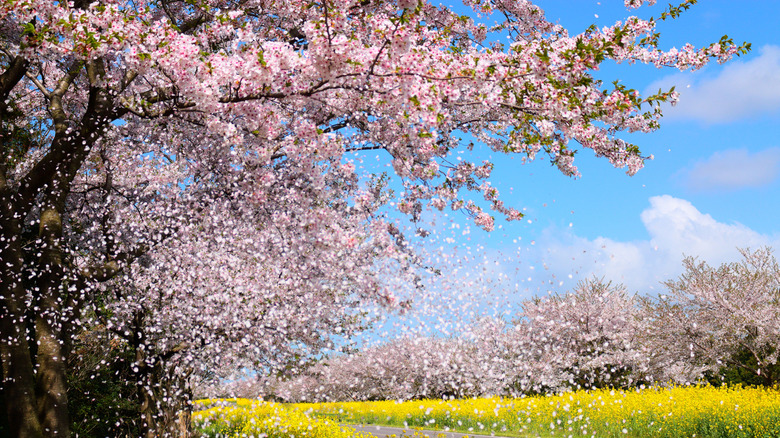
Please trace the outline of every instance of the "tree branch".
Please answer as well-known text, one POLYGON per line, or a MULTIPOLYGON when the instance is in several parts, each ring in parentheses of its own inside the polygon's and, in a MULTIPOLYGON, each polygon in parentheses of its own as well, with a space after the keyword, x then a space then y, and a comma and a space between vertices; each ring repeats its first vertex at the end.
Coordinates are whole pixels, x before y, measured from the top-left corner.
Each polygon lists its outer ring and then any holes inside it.
POLYGON ((11 91, 22 79, 27 71, 28 65, 28 61, 20 56, 16 56, 11 62, 8 68, 0 76, 0 117, 7 111, 8 104, 6 102, 11 91))

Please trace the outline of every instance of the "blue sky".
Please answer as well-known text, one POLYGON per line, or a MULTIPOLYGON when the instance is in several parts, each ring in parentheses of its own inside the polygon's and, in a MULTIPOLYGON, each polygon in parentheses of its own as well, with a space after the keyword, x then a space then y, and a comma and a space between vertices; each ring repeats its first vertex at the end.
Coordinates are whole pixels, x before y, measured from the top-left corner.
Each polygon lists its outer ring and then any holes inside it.
MULTIPOLYGON (((545 162, 526 164, 498 160, 498 181, 504 193, 512 189, 511 201, 527 209, 527 216, 533 223, 507 224, 493 236, 480 236, 485 246, 506 253, 510 248, 505 237, 522 237, 521 253, 547 264, 550 272, 568 280, 568 274, 605 276, 643 293, 658 289, 658 281, 678 276, 683 253, 716 263, 736 259, 736 246, 780 245, 780 223, 777 219, 780 202, 780 142, 776 137, 780 127, 780 35, 776 20, 780 13, 780 2, 760 1, 743 2, 703 0, 678 19, 660 27, 664 47, 680 46, 688 41, 701 46, 726 34, 738 42, 747 41, 754 45, 751 53, 723 65, 713 64, 700 71, 683 73, 646 66, 608 66, 596 74, 607 82, 617 79, 638 90, 655 90, 675 85, 681 93, 680 105, 668 109, 659 132, 627 137, 656 158, 633 178, 584 152, 578 157, 582 176, 575 180, 560 175, 545 162)), ((578 1, 539 0, 549 20, 558 22, 575 33, 594 23, 602 27, 633 13, 643 17, 657 16, 665 4, 627 12, 620 0, 578 1)), ((540 288, 532 281, 526 287, 534 291, 540 288)))
MULTIPOLYGON (((691 42, 699 46, 715 41, 726 34, 738 42, 752 42, 753 52, 723 65, 713 64, 700 71, 683 73, 643 66, 612 66, 597 74, 606 81, 618 78, 630 87, 648 91, 675 85, 682 95, 678 107, 668 108, 658 133, 631 136, 644 153, 656 157, 638 174, 632 178, 598 160, 582 160, 580 180, 566 180, 542 169, 533 172, 539 163, 525 167, 537 176, 535 187, 545 187, 544 192, 528 200, 536 223, 522 230, 536 238, 539 249, 531 251, 556 272, 568 270, 583 275, 594 274, 624 284, 641 293, 660 289, 658 281, 678 276, 682 254, 695 256, 714 264, 737 259, 736 247, 770 245, 780 248, 780 224, 777 220, 780 206, 780 144, 776 136, 780 127, 780 36, 776 20, 780 13, 780 2, 702 0, 678 19, 659 27, 664 48, 691 42), (540 203, 550 205, 550 196, 555 200, 555 208, 538 207, 540 203)), ((574 31, 593 23, 605 26, 628 14, 620 1, 543 1, 538 2, 549 18, 574 31)), ((641 17, 656 16, 666 3, 632 11, 641 17)))
MULTIPOLYGON (((655 157, 633 178, 586 151, 577 156, 581 175, 577 180, 563 176, 543 160, 528 164, 495 156, 494 183, 509 204, 525 210, 526 218, 522 223, 497 222, 496 231, 486 234, 458 213, 436 217, 436 236, 425 245, 430 261, 450 267, 418 304, 426 322, 439 320, 444 327, 448 312, 459 312, 465 305, 464 317, 497 312, 512 316, 519 300, 553 290, 565 293, 585 277, 595 276, 626 285, 631 293, 663 294, 662 281, 675 278, 682 272, 682 255, 698 257, 712 264, 739 260, 738 247, 772 246, 780 251, 780 35, 777 25, 780 14, 780 1, 738 1, 702 0, 678 19, 660 26, 662 47, 668 48, 690 42, 699 47, 719 40, 722 35, 752 43, 752 52, 723 65, 713 64, 697 72, 683 72, 646 66, 609 65, 595 74, 607 84, 618 78, 629 87, 650 92, 675 85, 681 93, 681 103, 667 110, 658 132, 624 137, 655 157)), ((602 27, 630 15, 657 16, 668 2, 628 11, 621 0, 537 0, 549 20, 558 22, 575 35, 594 23, 602 27)))

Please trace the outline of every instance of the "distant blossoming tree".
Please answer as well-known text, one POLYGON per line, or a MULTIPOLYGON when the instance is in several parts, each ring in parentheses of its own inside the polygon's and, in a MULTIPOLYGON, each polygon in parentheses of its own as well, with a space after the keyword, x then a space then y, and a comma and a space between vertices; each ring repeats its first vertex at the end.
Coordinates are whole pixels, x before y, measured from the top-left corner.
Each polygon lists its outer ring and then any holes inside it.
POLYGON ((724 367, 740 370, 744 375, 752 375, 757 381, 769 386, 777 384, 780 379, 778 360, 780 340, 780 267, 769 248, 756 250, 741 250, 743 260, 714 267, 690 257, 684 260, 685 271, 678 279, 667 281, 668 295, 644 301, 643 305, 652 335, 646 341, 658 361, 666 364, 666 369, 677 370, 668 377, 685 383, 701 379, 705 370, 717 374, 724 367))
MULTIPOLYGON (((703 48, 658 49, 657 21, 635 18, 575 35, 545 19, 541 9, 527 1, 467 0, 474 10, 505 18, 490 28, 429 1, 329 0, 84 1, 3 0, 0 5, 0 346, 7 414, 13 436, 70 436, 65 362, 72 338, 87 315, 104 312, 106 326, 126 341, 142 347, 138 369, 156 364, 148 358, 195 353, 206 363, 239 364, 232 356, 237 347, 272 331, 277 334, 248 361, 256 361, 282 338, 284 354, 310 353, 323 341, 308 328, 337 332, 353 300, 392 301, 367 266, 373 259, 409 259, 397 228, 376 215, 382 191, 351 188, 357 171, 343 160, 346 152, 373 149, 385 150, 405 188, 395 205, 416 220, 424 207, 466 209, 483 229, 494 227, 492 212, 511 220, 522 217, 490 184, 491 163, 452 162, 447 158, 462 147, 460 136, 468 133, 498 153, 547 156, 565 175, 576 175, 575 152, 583 147, 634 174, 646 160, 637 147, 618 138, 620 132, 657 130, 661 102, 677 98, 673 91, 647 97, 619 83, 607 89, 589 73, 605 61, 638 62, 681 69, 695 68, 748 50, 725 39, 703 48), (290 318, 302 306, 314 306, 308 327, 294 325, 290 318), (492 35, 510 35, 508 45, 497 44, 492 35), (186 334, 187 325, 199 323, 195 334, 186 334)), ((144 412, 148 436, 164 434, 144 412)), ((691 5, 690 0, 658 17, 663 21, 691 5)))
POLYGON ((287 401, 327 401, 492 396, 519 396, 524 394, 607 387, 626 387, 655 381, 660 374, 654 356, 643 343, 648 327, 638 306, 636 297, 627 293, 623 286, 590 279, 580 283, 571 292, 523 301, 522 311, 511 325, 499 319, 485 318, 474 322, 470 330, 449 338, 421 337, 394 340, 351 356, 333 357, 293 380, 260 380, 256 385, 256 395, 277 397, 287 401))
POLYGON ((506 393, 506 364, 497 357, 495 348, 485 348, 501 342, 501 330, 486 332, 485 326, 504 328, 503 324, 487 319, 478 324, 474 331, 483 332, 479 337, 467 336, 443 338, 418 336, 395 339, 381 345, 366 349, 352 355, 341 355, 328 358, 308 369, 303 374, 291 379, 275 379, 262 376, 252 385, 237 383, 237 387, 254 396, 269 397, 292 402, 302 401, 315 402, 331 401, 402 400, 441 398, 460 398, 490 395, 502 395, 506 393))
POLYGON ((290 381, 271 381, 266 387, 266 392, 287 401, 297 401, 396 400, 439 398, 447 396, 481 395, 468 387, 474 384, 464 367, 474 359, 464 355, 465 351, 462 340, 421 337, 409 337, 395 340, 376 347, 370 348, 353 355, 337 356, 313 367, 304 374, 290 381))
POLYGON ((649 370, 639 342, 642 324, 634 296, 629 296, 622 285, 615 286, 594 278, 579 283, 574 290, 562 295, 556 294, 524 302, 522 315, 508 334, 510 350, 516 352, 514 385, 520 392, 607 387, 625 387, 644 381, 649 370))

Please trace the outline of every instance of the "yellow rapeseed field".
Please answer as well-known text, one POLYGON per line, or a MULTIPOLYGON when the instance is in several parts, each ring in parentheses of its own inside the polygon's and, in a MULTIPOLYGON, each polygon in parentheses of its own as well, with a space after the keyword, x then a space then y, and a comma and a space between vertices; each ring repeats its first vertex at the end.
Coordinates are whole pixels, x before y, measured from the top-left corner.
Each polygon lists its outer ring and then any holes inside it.
MULTIPOLYGON (((456 430, 474 434, 489 434, 517 436, 679 437, 780 437, 780 391, 773 388, 690 386, 686 387, 655 387, 629 391, 607 390, 581 391, 549 396, 517 398, 489 398, 458 400, 425 400, 399 403, 394 401, 330 403, 308 403, 288 405, 254 403, 249 407, 249 401, 239 400, 231 407, 209 409, 198 414, 212 423, 223 421, 248 424, 243 418, 251 418, 253 423, 267 426, 278 422, 281 435, 265 432, 270 436, 303 436, 304 424, 316 431, 305 436, 342 438, 349 435, 337 423, 365 423, 442 430, 456 430)), ((253 436, 235 434, 223 436, 253 436)))
POLYGON ((229 438, 248 437, 287 438, 291 437, 302 438, 368 438, 358 434, 354 434, 351 429, 341 427, 329 419, 315 419, 298 410, 286 405, 246 399, 222 399, 218 400, 199 400, 196 405, 205 409, 194 412, 192 419, 195 429, 200 432, 200 436, 229 438))

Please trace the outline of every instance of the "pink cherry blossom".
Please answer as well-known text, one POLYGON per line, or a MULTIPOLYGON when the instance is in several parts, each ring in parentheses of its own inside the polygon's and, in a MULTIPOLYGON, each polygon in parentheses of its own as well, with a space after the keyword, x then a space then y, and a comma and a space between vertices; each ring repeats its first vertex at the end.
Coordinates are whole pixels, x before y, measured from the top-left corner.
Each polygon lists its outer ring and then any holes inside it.
POLYGON ((388 288, 387 278, 416 285, 416 269, 424 269, 399 227, 387 218, 387 204, 418 222, 425 207, 463 209, 482 229, 493 229, 495 220, 519 220, 523 215, 490 186, 492 163, 451 162, 452 155, 468 148, 459 140, 465 133, 500 154, 548 158, 566 175, 578 176, 575 151, 585 148, 631 174, 639 171, 648 157, 620 137, 623 132, 650 132, 659 128, 660 103, 677 98, 671 91, 645 97, 619 84, 608 90, 590 74, 603 62, 640 63, 683 70, 700 68, 713 60, 722 62, 749 49, 725 39, 703 48, 657 49, 656 21, 635 18, 575 35, 546 20, 540 8, 528 1, 467 0, 475 12, 505 20, 489 26, 425 0, 308 2, 299 0, 163 2, 142 0, 74 1, 17 0, 0 2, 0 130, 4 154, 0 175, 0 350, 12 436, 70 436, 65 360, 75 336, 86 331, 105 333, 110 342, 132 351, 144 432, 148 437, 172 434, 170 405, 186 406, 189 385, 201 379, 222 378, 244 367, 266 372, 296 372, 336 341, 366 326, 362 307, 391 308, 398 301, 388 288), (404 192, 392 198, 385 178, 362 178, 346 154, 379 149, 390 159, 404 192), (513 39, 505 46, 494 42, 508 33, 513 39))

